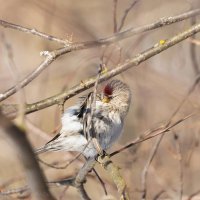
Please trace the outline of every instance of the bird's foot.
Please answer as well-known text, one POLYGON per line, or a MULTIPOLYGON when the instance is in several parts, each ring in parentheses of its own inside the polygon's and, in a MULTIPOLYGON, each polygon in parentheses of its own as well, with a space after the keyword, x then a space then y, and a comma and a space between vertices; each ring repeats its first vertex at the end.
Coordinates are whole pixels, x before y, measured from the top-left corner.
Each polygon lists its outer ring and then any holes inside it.
POLYGON ((103 153, 98 155, 97 154, 96 161, 102 165, 104 165, 109 159, 110 161, 110 156, 111 155, 107 154, 107 152, 103 150, 102 152, 103 153))

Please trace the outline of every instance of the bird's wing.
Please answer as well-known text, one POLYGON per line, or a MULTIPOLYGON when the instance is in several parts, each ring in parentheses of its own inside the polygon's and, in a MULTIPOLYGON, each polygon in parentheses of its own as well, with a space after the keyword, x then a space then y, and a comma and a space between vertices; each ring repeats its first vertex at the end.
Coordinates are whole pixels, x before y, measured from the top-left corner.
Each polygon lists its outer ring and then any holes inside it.
POLYGON ((62 125, 61 132, 60 130, 61 135, 71 135, 71 133, 77 133, 77 134, 82 132, 83 128, 83 126, 82 121, 79 116, 81 111, 81 106, 79 105, 75 106, 73 106, 67 109, 64 113, 62 117, 62 125))
POLYGON ((46 143, 47 144, 48 144, 57 139, 61 134, 62 133, 59 133, 55 135, 51 140, 46 143))

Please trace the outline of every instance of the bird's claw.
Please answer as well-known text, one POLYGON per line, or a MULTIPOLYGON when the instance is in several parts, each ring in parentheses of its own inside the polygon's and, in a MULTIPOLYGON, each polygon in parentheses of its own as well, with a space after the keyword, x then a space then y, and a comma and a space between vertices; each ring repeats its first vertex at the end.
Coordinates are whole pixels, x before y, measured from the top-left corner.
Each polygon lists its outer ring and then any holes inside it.
POLYGON ((105 162, 110 159, 110 155, 106 153, 107 152, 103 150, 101 153, 102 154, 97 155, 96 160, 98 162, 103 165, 104 165, 105 162))

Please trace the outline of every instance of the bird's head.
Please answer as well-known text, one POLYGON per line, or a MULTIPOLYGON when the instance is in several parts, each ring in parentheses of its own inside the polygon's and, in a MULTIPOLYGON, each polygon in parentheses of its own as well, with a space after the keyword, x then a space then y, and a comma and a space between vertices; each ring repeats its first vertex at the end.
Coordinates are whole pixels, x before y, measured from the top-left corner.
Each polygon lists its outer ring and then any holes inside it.
POLYGON ((128 111, 131 99, 131 94, 130 89, 126 84, 119 80, 112 80, 104 87, 103 92, 102 102, 104 103, 112 106, 119 110, 120 112, 125 113, 123 112, 127 113, 128 111))

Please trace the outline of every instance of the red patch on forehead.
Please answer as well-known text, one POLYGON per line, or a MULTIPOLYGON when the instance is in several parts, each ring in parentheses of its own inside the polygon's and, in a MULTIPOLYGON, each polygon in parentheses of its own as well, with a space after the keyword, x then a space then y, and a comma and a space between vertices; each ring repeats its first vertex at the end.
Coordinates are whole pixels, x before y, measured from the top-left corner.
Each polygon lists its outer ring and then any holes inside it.
POLYGON ((113 90, 110 85, 106 85, 104 89, 104 94, 108 96, 111 95, 112 95, 113 90))

